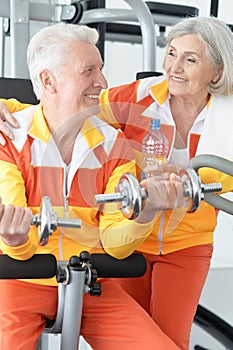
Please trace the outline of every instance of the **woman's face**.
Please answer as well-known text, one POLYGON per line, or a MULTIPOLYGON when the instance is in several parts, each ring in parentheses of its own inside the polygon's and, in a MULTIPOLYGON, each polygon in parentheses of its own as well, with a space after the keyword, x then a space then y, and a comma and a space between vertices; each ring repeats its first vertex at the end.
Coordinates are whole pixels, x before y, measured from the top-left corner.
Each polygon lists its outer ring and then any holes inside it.
POLYGON ((215 82, 219 79, 219 75, 216 69, 214 68, 212 63, 207 56, 205 46, 201 40, 199 39, 197 35, 187 35, 175 38, 170 42, 165 60, 165 70, 167 74, 169 90, 170 94, 175 96, 192 97, 202 96, 203 97, 208 95, 209 82, 215 82))

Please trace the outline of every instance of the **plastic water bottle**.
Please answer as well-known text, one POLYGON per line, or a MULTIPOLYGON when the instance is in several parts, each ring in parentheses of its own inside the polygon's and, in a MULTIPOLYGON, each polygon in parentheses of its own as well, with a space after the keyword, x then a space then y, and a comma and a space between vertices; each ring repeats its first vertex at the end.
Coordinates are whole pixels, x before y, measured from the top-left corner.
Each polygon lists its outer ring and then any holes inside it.
POLYGON ((142 142, 142 171, 141 179, 145 179, 146 177, 153 176, 153 173, 147 173, 145 174, 143 170, 147 167, 153 165, 157 164, 158 165, 162 165, 167 163, 168 149, 168 141, 166 137, 162 132, 160 126, 160 119, 152 119, 149 131, 143 139, 142 142))

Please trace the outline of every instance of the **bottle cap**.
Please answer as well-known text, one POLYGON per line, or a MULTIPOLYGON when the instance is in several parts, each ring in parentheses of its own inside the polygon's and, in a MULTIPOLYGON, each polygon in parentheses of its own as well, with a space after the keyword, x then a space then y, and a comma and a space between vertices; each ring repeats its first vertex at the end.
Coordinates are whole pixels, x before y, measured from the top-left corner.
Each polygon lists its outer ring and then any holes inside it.
POLYGON ((151 122, 151 127, 152 129, 156 129, 160 130, 160 119, 152 119, 151 122))

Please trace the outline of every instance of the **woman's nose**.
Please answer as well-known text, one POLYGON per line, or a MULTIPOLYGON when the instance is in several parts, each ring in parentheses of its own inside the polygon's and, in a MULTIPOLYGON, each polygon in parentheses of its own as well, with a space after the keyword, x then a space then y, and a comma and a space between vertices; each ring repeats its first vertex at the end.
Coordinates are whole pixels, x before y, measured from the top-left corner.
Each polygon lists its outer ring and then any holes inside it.
POLYGON ((174 72, 180 71, 179 72, 183 70, 183 66, 181 60, 179 59, 174 60, 171 64, 171 70, 174 72))

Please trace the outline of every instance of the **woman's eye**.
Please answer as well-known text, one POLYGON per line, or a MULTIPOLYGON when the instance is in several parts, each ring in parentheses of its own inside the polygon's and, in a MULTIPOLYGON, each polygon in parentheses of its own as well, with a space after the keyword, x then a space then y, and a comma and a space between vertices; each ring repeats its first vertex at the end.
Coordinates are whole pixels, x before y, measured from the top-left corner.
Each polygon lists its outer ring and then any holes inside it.
POLYGON ((187 61, 193 63, 195 63, 197 61, 193 58, 189 58, 191 57, 187 58, 187 61))

